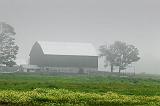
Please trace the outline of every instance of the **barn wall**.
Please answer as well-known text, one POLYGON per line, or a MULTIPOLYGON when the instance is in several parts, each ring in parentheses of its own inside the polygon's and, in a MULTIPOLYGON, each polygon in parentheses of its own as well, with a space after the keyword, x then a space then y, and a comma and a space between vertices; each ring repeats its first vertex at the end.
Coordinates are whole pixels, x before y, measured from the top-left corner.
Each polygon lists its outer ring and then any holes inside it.
POLYGON ((32 65, 37 65, 43 67, 47 66, 50 67, 80 67, 78 68, 85 67, 90 67, 97 68, 98 66, 98 57, 94 56, 65 56, 49 55, 42 55, 44 56, 40 55, 38 56, 37 54, 36 57, 32 58, 31 56, 32 60, 31 58, 32 61, 31 62, 32 65))
POLYGON ((88 73, 97 71, 97 68, 82 68, 82 70, 79 69, 81 68, 75 67, 42 67, 41 71, 42 69, 44 73, 45 72, 57 72, 70 73, 88 73))
POLYGON ((37 63, 39 62, 37 61, 42 61, 41 58, 43 56, 44 56, 43 52, 39 44, 37 43, 35 43, 32 48, 30 54, 30 61, 28 62, 32 65, 39 65, 37 63))

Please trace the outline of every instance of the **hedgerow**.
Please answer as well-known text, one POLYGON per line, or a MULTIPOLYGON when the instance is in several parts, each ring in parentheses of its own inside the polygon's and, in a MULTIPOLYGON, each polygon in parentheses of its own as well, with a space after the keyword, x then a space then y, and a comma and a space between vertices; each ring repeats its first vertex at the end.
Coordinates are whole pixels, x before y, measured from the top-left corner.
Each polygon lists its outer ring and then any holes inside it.
POLYGON ((36 88, 36 89, 30 91, 26 91, 6 90, 1 90, 0 93, 0 105, 10 106, 141 106, 139 105, 148 106, 160 106, 160 96, 146 96, 126 95, 122 95, 117 93, 109 92, 101 94, 94 93, 76 92, 71 91, 63 89, 50 89, 40 88, 36 88))

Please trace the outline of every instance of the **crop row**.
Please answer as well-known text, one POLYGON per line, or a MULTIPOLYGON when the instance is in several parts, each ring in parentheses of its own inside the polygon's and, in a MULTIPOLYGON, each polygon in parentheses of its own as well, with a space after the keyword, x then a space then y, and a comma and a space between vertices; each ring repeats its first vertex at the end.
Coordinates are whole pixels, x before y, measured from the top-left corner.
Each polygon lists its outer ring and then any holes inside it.
POLYGON ((70 91, 63 89, 46 89, 38 88, 31 91, 20 91, 8 90, 4 90, 0 91, 0 105, 9 105, 22 106, 20 105, 26 106, 30 105, 31 106, 37 106, 42 105, 51 106, 55 105, 60 106, 60 105, 73 106, 77 105, 77 106, 81 105, 82 106, 137 106, 141 105, 150 106, 160 106, 160 96, 149 96, 151 97, 146 96, 142 96, 126 95, 121 95, 116 93, 110 92, 109 92, 102 94, 91 93, 77 92, 70 91))

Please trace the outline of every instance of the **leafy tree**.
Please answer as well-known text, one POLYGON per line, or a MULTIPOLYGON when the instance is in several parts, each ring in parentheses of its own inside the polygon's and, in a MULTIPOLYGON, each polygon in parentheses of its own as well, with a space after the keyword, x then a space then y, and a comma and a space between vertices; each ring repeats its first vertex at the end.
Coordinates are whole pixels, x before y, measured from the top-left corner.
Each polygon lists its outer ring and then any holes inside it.
POLYGON ((117 41, 115 42, 113 42, 115 43, 109 46, 105 45, 100 46, 100 49, 99 49, 101 53, 100 56, 104 56, 106 58, 106 62, 107 61, 110 63, 111 67, 111 72, 113 72, 113 68, 114 66, 118 66, 119 68, 119 73, 122 70, 126 69, 126 67, 130 64, 134 62, 136 62, 140 59, 139 54, 139 52, 137 48, 133 45, 126 44, 125 42, 117 41))
POLYGON ((14 32, 14 28, 8 24, 7 24, 3 22, 1 22, 0 25, 0 64, 8 66, 12 66, 16 64, 16 61, 15 63, 16 56, 18 52, 19 47, 15 44, 15 40, 14 36, 16 33, 14 32))

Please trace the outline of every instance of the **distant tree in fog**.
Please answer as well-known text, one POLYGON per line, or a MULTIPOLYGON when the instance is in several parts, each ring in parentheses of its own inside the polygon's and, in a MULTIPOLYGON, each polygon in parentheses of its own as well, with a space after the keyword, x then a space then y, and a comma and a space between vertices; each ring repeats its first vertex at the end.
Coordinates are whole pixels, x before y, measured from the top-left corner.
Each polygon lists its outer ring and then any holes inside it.
POLYGON ((113 68, 115 63, 115 61, 117 57, 116 55, 110 46, 106 45, 101 45, 103 46, 100 46, 99 50, 101 53, 100 52, 100 57, 105 57, 105 66, 106 68, 109 64, 111 67, 111 72, 113 72, 113 68))
POLYGON ((0 22, 0 64, 8 66, 12 66, 16 64, 15 60, 16 58, 16 56, 18 52, 19 47, 15 44, 15 40, 14 35, 16 34, 13 27, 8 24, 4 23, 5 22, 0 22))
POLYGON ((140 59, 139 54, 139 52, 137 48, 133 45, 127 44, 124 42, 119 41, 115 41, 114 44, 107 46, 109 45, 104 45, 100 46, 99 51, 100 49, 100 56, 106 57, 105 58, 108 63, 104 65, 107 65, 109 62, 109 64, 111 67, 111 72, 113 72, 113 68, 114 66, 118 66, 119 68, 119 72, 122 72, 120 71, 126 69, 126 67, 130 64, 134 62, 136 62, 140 59))

